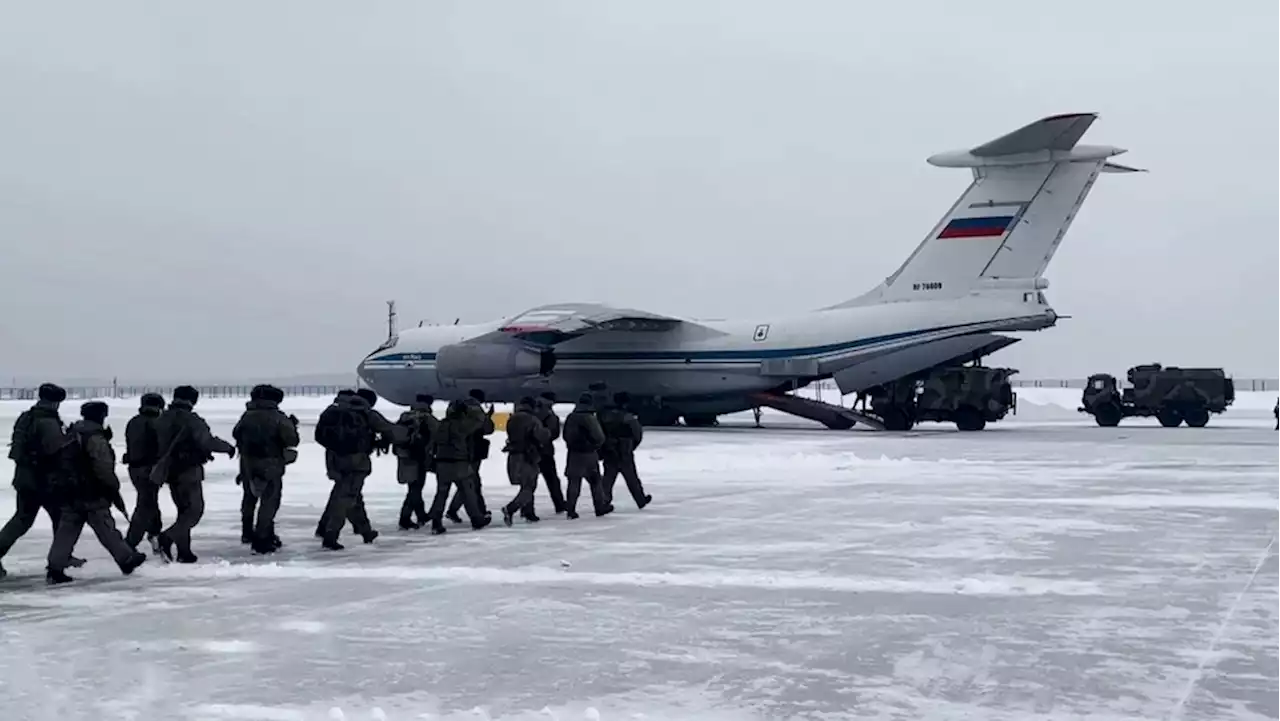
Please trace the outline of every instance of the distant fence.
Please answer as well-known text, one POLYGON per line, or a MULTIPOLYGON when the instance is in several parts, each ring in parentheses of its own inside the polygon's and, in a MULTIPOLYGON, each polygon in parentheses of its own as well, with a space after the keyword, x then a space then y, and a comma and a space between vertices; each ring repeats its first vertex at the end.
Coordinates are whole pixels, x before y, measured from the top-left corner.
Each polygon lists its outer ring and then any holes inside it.
MULTIPOLYGON (((124 385, 105 385, 103 386, 78 386, 64 387, 70 399, 105 398, 126 398, 137 397, 149 392, 159 393, 167 399, 171 398, 174 386, 124 385)), ((227 385, 195 386, 203 398, 247 398, 255 384, 244 385, 227 385)), ((355 386, 323 385, 280 386, 287 396, 302 397, 330 397, 336 394, 340 389, 355 386)), ((35 400, 38 390, 34 387, 0 387, 0 400, 35 400)))
MULTIPOLYGON (((133 398, 148 392, 159 393, 167 399, 172 397, 173 386, 137 385, 67 386, 68 399, 107 398, 133 398)), ((280 387, 288 397, 333 397, 341 388, 354 387, 349 385, 289 385, 280 387)), ((1086 383, 1084 379, 1017 379, 1012 381, 1013 386, 1019 388, 1057 388, 1082 389, 1086 383)), ((224 385, 196 386, 203 398, 247 398, 253 384, 240 385, 224 385)), ((1235 378, 1234 383, 1237 391, 1275 392, 1280 390, 1280 379, 1249 379, 1235 378)), ((36 387, 0 387, 0 400, 35 400, 37 392, 36 387)), ((821 391, 839 392, 834 381, 825 380, 810 386, 821 391)))

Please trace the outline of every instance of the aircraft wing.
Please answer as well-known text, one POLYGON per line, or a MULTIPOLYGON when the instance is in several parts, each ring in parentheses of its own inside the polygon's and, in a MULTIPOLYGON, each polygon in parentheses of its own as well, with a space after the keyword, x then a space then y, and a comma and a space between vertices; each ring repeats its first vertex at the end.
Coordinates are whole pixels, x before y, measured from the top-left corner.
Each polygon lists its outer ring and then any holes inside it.
POLYGON ((467 342, 494 341, 502 339, 515 339, 531 344, 549 347, 586 333, 609 331, 663 333, 687 322, 681 319, 638 310, 608 306, 596 303, 568 303, 541 306, 523 312, 507 320, 496 330, 472 339, 467 342))

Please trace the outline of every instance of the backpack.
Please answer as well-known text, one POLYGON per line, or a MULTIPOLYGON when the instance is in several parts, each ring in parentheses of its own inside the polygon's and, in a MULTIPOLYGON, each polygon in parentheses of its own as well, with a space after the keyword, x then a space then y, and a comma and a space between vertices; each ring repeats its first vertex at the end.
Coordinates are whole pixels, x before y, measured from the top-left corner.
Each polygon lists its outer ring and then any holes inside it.
POLYGON ((141 427, 140 433, 135 437, 128 437, 128 426, 126 430, 127 441, 134 446, 134 452, 126 452, 123 462, 130 467, 145 467, 154 465, 158 460, 161 453, 158 436, 155 425, 157 418, 142 416, 136 421, 141 427))
POLYGON ((96 485, 92 463, 85 446, 87 439, 85 435, 74 430, 69 430, 64 433, 62 442, 57 453, 52 456, 49 471, 49 483, 51 491, 57 498, 71 500, 90 496, 96 485))
POLYGON ((20 466, 38 466, 40 459, 40 453, 32 432, 34 424, 33 411, 27 410, 20 414, 13 427, 12 438, 8 457, 20 466))
POLYGON ((411 459, 420 459, 426 456, 431 443, 431 433, 429 425, 425 422, 425 416, 419 413, 407 412, 396 423, 407 430, 407 440, 400 444, 396 444, 395 450, 396 456, 411 459))
POLYGON ((324 411, 317 424, 316 435, 317 443, 337 455, 370 454, 373 449, 373 432, 366 412, 358 409, 334 405, 324 411))
POLYGON ((275 425, 265 411, 249 411, 243 418, 239 428, 239 436, 236 440, 242 454, 252 458, 271 458, 279 455, 278 443, 275 425))

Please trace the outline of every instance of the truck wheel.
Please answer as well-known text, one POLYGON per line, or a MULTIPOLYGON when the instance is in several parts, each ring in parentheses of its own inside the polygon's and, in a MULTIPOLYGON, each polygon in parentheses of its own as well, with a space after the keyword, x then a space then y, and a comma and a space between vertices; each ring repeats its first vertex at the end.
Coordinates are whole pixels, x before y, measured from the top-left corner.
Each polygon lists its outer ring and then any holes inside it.
POLYGON ((1093 412, 1096 424, 1101 427, 1114 427, 1118 426, 1123 416, 1120 407, 1113 403, 1103 403, 1095 408, 1093 412))
POLYGON ((1175 409, 1169 409, 1165 408, 1158 411, 1156 415, 1158 420, 1163 427, 1170 428, 1178 427, 1181 423, 1183 419, 1181 414, 1175 409))
POLYGON ((910 418, 905 410, 896 406, 885 409, 882 420, 886 430, 893 431, 907 431, 911 429, 913 425, 910 418))
POLYGON ((1193 408, 1188 410, 1183 414, 1186 424, 1190 427, 1199 428, 1203 427, 1208 423, 1210 416, 1209 412, 1203 408, 1193 408))
POLYGON ((954 421, 959 431, 980 431, 984 429, 986 424, 986 420, 977 409, 971 406, 962 406, 954 413, 954 421))

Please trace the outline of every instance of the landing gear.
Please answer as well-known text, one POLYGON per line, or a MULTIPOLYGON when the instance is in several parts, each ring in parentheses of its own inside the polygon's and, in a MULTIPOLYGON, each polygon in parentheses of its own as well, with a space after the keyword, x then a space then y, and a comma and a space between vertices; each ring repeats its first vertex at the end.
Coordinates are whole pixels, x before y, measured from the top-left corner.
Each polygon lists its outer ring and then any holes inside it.
POLYGON ((699 414, 684 414, 683 418, 686 426, 691 427, 713 427, 718 425, 718 416, 714 414, 703 413, 699 414))

